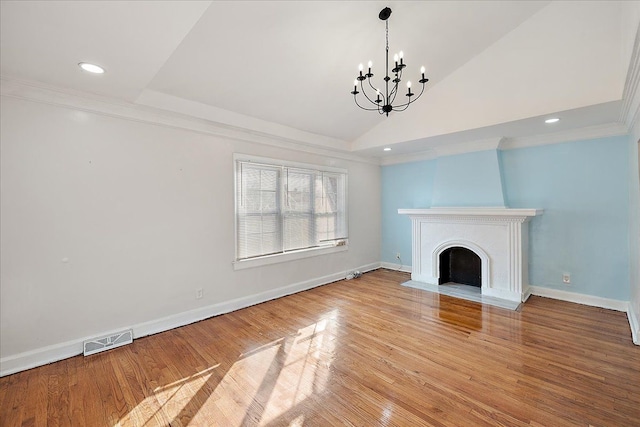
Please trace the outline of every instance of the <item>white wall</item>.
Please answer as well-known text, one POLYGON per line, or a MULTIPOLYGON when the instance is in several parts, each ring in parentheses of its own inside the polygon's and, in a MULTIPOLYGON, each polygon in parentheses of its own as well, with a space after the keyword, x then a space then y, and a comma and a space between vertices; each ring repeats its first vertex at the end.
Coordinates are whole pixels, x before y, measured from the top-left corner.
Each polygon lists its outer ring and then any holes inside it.
POLYGON ((640 1, 624 2, 622 27, 623 31, 622 47, 624 52, 623 57, 628 70, 627 77, 627 85, 625 89, 625 95, 628 106, 624 120, 630 122, 629 149, 629 204, 630 208, 629 217, 629 232, 630 300, 628 314, 635 344, 640 345, 640 155, 638 143, 640 139, 640 122, 638 118, 640 103, 640 92, 637 87, 638 65, 638 55, 640 55, 640 1))
POLYGON ((293 290, 344 276, 344 271, 380 262, 380 167, 374 165, 226 138, 188 130, 124 119, 87 111, 2 96, 1 137, 0 285, 0 370, 5 373, 79 350, 82 338, 172 317, 189 320, 193 313, 212 313, 205 308, 232 302, 229 307, 278 295, 282 287, 298 284, 293 290), (232 154, 236 152, 345 168, 349 171, 349 222, 350 242, 349 251, 234 272, 234 211, 232 154), (204 298, 195 300, 196 288, 204 288, 204 298))
POLYGON ((630 210, 629 214, 630 276, 630 305, 628 314, 630 323, 633 333, 634 342, 640 346, 640 154, 639 150, 640 132, 640 122, 636 121, 632 129, 629 142, 630 181, 629 184, 630 210))

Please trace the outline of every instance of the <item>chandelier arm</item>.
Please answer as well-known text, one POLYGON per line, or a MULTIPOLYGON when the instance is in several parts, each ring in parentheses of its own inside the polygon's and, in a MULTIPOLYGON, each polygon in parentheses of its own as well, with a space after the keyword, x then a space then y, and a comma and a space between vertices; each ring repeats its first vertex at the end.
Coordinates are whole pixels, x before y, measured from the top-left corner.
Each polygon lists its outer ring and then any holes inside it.
POLYGON ((409 104, 407 103, 408 104, 403 104, 396 107, 394 107, 394 111, 399 112, 405 111, 408 107, 409 104))
POLYGON ((389 95, 392 96, 394 96, 397 91, 398 84, 396 83, 394 83, 394 85, 389 95))
POLYGON ((396 97, 398 93, 398 86, 399 82, 395 83, 393 88, 390 94, 389 98, 390 98, 388 103, 390 104, 394 104, 392 103, 395 102, 396 97))
POLYGON ((425 88, 425 84, 423 82, 422 85, 421 91, 416 97, 409 101, 409 104, 414 102, 419 98, 421 97, 424 92, 425 88))
POLYGON ((354 100, 356 105, 360 108, 367 111, 379 111, 380 109, 376 107, 377 108, 370 108, 364 107, 359 104, 357 100, 356 95, 354 95, 354 100))
POLYGON ((400 83, 402 79, 402 69, 399 70, 399 71, 395 73, 395 80, 398 80, 395 82, 393 98, 395 102, 395 97, 397 96, 398 92, 398 88, 400 83))
POLYGON ((377 106, 378 103, 377 103, 370 98, 369 97, 366 92, 363 84, 361 80, 361 89, 362 93, 367 100, 372 104, 377 106))
POLYGON ((367 80, 369 84, 369 85, 372 89, 375 92, 381 91, 380 90, 372 85, 371 80, 369 77, 367 80))
POLYGON ((391 103, 395 102, 395 99, 398 94, 398 88, 400 83, 402 79, 402 69, 400 69, 396 74, 396 78, 397 82, 395 84, 393 92, 393 99, 391 102, 391 103))
POLYGON ((403 104, 397 105, 399 106, 394 106, 394 111, 403 111, 407 109, 409 105, 416 101, 424 92, 425 85, 423 84, 422 83, 422 88, 421 93, 411 99, 407 102, 403 104))

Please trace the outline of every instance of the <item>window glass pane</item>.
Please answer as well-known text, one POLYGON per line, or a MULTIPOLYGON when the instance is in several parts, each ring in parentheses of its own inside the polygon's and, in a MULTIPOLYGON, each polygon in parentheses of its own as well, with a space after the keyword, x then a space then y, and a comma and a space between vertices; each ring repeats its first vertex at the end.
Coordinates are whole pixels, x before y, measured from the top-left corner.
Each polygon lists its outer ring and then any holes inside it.
POLYGON ((310 231, 313 229, 312 224, 312 215, 297 214, 293 214, 286 217, 284 222, 285 250, 290 250, 301 249, 315 246, 315 242, 310 231))
POLYGON ((310 171, 304 171, 288 169, 286 174, 287 178, 286 182, 287 202, 287 211, 304 212, 312 212, 311 200, 311 196, 313 189, 314 172, 310 171))
POLYGON ((264 213, 266 211, 271 212, 275 212, 277 209, 277 191, 263 191, 260 196, 261 198, 260 203, 261 201, 261 209, 264 213))
POLYGON ((312 220, 314 209, 312 202, 312 196, 314 189, 315 171, 288 168, 286 172, 286 181, 285 186, 286 190, 287 204, 284 209, 283 218, 284 246, 284 250, 291 250, 308 248, 316 245, 315 238, 315 227, 312 220))

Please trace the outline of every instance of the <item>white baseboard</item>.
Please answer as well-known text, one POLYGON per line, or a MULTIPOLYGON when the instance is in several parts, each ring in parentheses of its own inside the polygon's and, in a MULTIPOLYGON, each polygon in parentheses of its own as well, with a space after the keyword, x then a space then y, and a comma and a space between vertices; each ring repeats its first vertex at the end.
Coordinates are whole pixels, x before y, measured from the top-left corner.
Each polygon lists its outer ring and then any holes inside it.
POLYGON ((398 271, 410 273, 412 272, 412 270, 411 266, 385 262, 381 262, 379 267, 383 268, 398 271))
POLYGON ((376 270, 380 268, 381 268, 381 263, 379 262, 374 263, 368 264, 357 269, 363 273, 376 270))
MULTIPOLYGON (((162 332, 219 315, 306 290, 340 280, 345 279, 345 271, 328 275, 285 286, 260 293, 207 306, 131 326, 121 328, 113 331, 99 332, 94 335, 40 348, 6 357, 0 359, 0 377, 51 363, 78 355, 83 353, 83 342, 99 336, 108 335, 126 329, 132 329, 134 339, 162 332)), ((380 268, 380 263, 376 262, 351 269, 349 271, 357 270, 365 272, 380 268)))
POLYGON ((555 289, 535 286, 531 286, 529 289, 531 295, 551 298, 569 302, 579 303, 580 304, 625 312, 628 310, 628 302, 626 301, 610 299, 596 296, 582 294, 555 289))
POLYGON ((640 313, 636 312, 632 303, 628 303, 627 315, 631 330, 633 343, 636 345, 640 345, 640 324, 639 317, 640 313))

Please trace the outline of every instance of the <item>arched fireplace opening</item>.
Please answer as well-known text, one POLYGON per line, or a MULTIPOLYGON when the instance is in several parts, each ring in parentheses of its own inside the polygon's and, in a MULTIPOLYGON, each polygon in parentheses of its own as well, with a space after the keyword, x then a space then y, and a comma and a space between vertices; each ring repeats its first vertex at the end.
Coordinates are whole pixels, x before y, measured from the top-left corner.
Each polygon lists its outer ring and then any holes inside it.
POLYGON ((451 247, 441 252, 439 256, 439 285, 451 282, 455 283, 481 287, 482 285, 481 264, 481 260, 479 256, 471 250, 461 247, 451 247))

